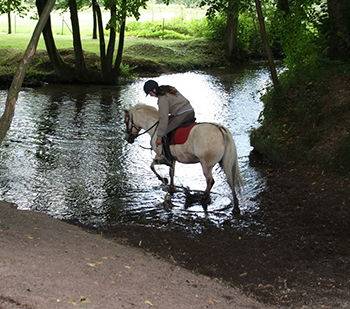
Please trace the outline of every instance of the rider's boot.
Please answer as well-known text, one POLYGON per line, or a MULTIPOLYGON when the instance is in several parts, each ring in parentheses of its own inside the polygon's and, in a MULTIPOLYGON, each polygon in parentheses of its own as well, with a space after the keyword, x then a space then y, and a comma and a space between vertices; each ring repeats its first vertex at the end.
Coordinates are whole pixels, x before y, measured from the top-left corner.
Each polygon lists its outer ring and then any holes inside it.
POLYGON ((164 156, 163 154, 160 159, 157 160, 158 165, 159 164, 163 164, 167 165, 171 167, 173 164, 173 159, 170 151, 169 142, 168 138, 165 136, 166 137, 162 137, 162 140, 164 156))

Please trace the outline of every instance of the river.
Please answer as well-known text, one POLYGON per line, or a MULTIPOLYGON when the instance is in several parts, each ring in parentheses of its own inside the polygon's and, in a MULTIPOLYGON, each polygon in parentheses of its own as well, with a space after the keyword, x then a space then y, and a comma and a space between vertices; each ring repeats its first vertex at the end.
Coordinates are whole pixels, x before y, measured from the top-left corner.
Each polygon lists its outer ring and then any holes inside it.
MULTIPOLYGON (((141 135, 134 144, 128 144, 124 139, 124 109, 139 102, 157 107, 155 98, 145 96, 143 89, 144 77, 135 81, 114 86, 78 85, 46 85, 37 89, 24 88, 20 92, 12 125, 0 149, 0 189, 1 199, 18 205, 20 209, 43 212, 60 219, 77 221, 84 224, 107 225, 119 222, 127 222, 160 227, 179 227, 199 232, 205 224, 213 224, 219 227, 223 224, 235 224, 232 210, 230 189, 220 168, 214 168, 215 183, 211 195, 211 202, 206 210, 197 199, 188 204, 187 192, 194 193, 204 191, 206 184, 199 164, 191 165, 176 164, 175 184, 179 190, 171 197, 171 204, 163 204, 166 190, 149 168, 153 155, 149 149, 149 134, 141 135)), ((270 80, 267 68, 259 63, 231 68, 163 75, 154 79, 159 83, 173 85, 189 100, 195 109, 198 122, 212 121, 225 125, 231 132, 236 143, 241 173, 246 185, 243 193, 238 195, 241 211, 246 217, 240 224, 249 224, 249 215, 257 210, 256 195, 263 190, 265 181, 259 169, 249 164, 249 155, 252 149, 249 140, 250 130, 260 125, 257 120, 263 107, 260 97, 270 80)), ((165 177, 168 173, 168 167, 161 166, 157 169, 165 177)), ((5 102, 8 92, 1 90, 0 101, 5 102)))

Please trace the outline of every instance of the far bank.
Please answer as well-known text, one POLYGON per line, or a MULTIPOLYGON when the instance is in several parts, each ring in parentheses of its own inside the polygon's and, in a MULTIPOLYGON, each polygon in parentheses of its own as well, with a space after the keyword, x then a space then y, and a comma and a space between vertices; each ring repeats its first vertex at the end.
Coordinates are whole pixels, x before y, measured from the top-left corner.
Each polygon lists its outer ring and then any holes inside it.
MULTIPOLYGON (((124 78, 135 76, 156 76, 164 73, 181 72, 216 67, 227 66, 231 64, 226 61, 223 48, 220 42, 201 39, 196 40, 171 40, 166 42, 161 40, 141 40, 133 41, 125 47, 123 54, 120 76, 124 78)), ((65 80, 61 80, 55 72, 47 53, 46 50, 37 50, 31 65, 25 77, 24 85, 39 85, 45 82, 49 83, 66 82, 73 83, 78 81, 72 80, 68 75, 65 80)), ((24 50, 6 48, 0 50, 0 87, 4 88, 11 83, 13 75, 17 69, 18 65, 24 54, 24 50)), ((101 70, 100 56, 96 53, 85 51, 84 54, 86 67, 93 79, 91 79, 91 83, 103 83, 100 78, 101 70)), ((73 48, 68 49, 60 49, 59 53, 63 61, 69 66, 75 68, 75 58, 73 48)))

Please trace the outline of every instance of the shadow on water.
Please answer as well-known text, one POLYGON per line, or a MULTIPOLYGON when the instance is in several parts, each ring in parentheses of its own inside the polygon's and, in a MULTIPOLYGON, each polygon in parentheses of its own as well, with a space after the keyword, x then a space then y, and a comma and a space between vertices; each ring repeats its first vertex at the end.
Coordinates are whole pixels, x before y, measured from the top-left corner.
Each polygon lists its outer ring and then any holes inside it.
MULTIPOLYGON (((206 184, 200 165, 177 165, 175 176, 176 192, 170 196, 149 168, 153 155, 149 149, 149 135, 143 135, 131 146, 124 139, 123 109, 131 105, 145 103, 156 107, 156 100, 145 96, 142 89, 144 79, 115 87, 110 86, 48 85, 38 89, 25 89, 20 93, 12 126, 0 150, 0 169, 2 176, 0 182, 1 199, 15 203, 22 209, 44 212, 60 219, 77 221, 81 223, 106 226, 120 222, 171 228, 175 227, 198 232, 208 224, 218 226, 227 225, 248 231, 251 224, 250 215, 258 209, 254 198, 264 188, 264 180, 258 168, 249 165, 250 142, 249 133, 252 128, 258 126, 257 120, 262 107, 259 97, 269 81, 267 69, 259 65, 251 65, 228 70, 213 70, 205 72, 192 72, 162 76, 156 79, 161 84, 174 85, 190 100, 196 111, 197 120, 223 123, 232 133, 236 142, 241 173, 246 184, 244 193, 239 195, 242 217, 238 220, 233 217, 230 190, 223 173, 218 166, 213 172, 215 181, 210 200, 205 203, 200 199, 206 184)), ((164 176, 168 176, 168 168, 160 166, 157 170, 164 176)), ((7 93, 1 90, 0 97, 4 103, 7 93)), ((259 226, 259 233, 264 234, 264 228, 259 226)))

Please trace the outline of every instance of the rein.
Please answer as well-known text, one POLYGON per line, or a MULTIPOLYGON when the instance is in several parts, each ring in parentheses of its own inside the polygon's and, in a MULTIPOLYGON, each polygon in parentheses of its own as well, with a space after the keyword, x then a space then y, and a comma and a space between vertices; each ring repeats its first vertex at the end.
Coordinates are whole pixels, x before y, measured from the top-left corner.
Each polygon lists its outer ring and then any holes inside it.
POLYGON ((137 137, 147 133, 152 129, 159 124, 159 121, 158 121, 155 123, 149 128, 142 133, 140 134, 136 134, 138 135, 134 138, 138 138, 137 137))
MULTIPOLYGON (((138 130, 139 131, 143 128, 136 126, 134 122, 133 123, 133 118, 131 115, 130 119, 131 123, 131 127, 129 131, 129 129, 127 129, 126 133, 129 133, 127 134, 133 135, 132 133, 132 129, 134 128, 138 130)), ((142 133, 139 134, 139 133, 134 136, 135 139, 140 136, 147 133, 152 129, 159 124, 159 120, 155 123, 149 128, 142 133)))

